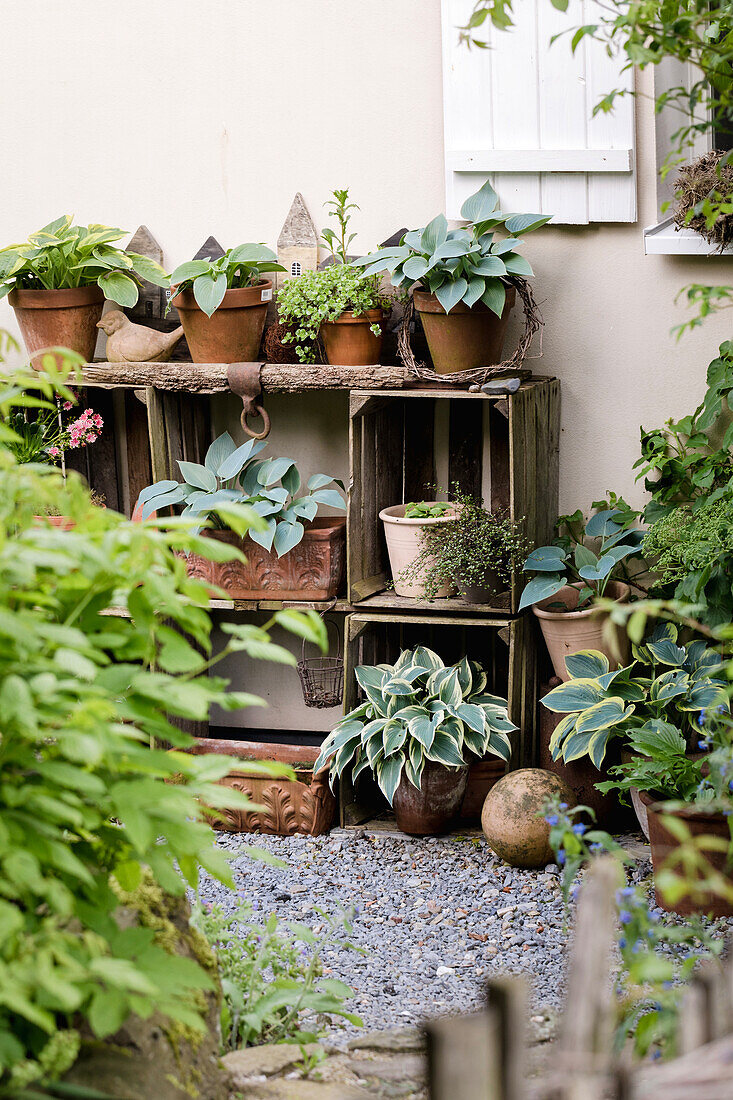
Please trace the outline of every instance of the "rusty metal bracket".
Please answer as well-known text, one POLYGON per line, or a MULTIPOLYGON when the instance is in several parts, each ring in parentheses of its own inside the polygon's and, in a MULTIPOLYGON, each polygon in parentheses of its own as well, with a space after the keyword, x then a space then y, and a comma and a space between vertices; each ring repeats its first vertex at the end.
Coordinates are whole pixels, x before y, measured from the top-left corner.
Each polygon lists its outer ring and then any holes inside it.
POLYGON ((262 404, 262 397, 260 373, 263 364, 255 362, 229 363, 227 370, 227 378, 230 389, 241 398, 243 405, 241 416, 241 425, 246 434, 255 439, 265 439, 270 432, 271 424, 269 416, 262 404), (248 418, 259 415, 262 419, 263 427, 259 433, 255 431, 248 425, 248 418))

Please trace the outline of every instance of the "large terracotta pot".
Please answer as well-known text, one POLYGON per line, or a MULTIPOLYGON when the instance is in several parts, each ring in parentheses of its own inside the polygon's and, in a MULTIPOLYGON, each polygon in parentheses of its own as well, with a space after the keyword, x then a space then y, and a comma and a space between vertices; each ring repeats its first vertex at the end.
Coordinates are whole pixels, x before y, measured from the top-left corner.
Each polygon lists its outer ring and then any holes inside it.
MULTIPOLYGON (((44 290, 13 289, 8 296, 9 303, 13 307, 24 342, 34 368, 42 370, 41 355, 34 354, 50 347, 64 347, 76 352, 88 362, 93 359, 98 332, 97 323, 101 317, 105 300, 102 290, 96 284, 77 288, 57 290, 44 290)), ((63 357, 56 354, 56 360, 59 365, 63 357)))
POLYGON ((302 541, 280 559, 274 551, 268 551, 248 538, 243 539, 230 530, 207 531, 207 536, 237 547, 245 554, 246 561, 213 562, 194 554, 188 555, 187 566, 189 574, 224 589, 232 599, 326 600, 337 595, 343 578, 345 555, 345 519, 341 517, 318 517, 306 528, 302 541))
POLYGON ((420 315, 435 370, 439 375, 497 364, 501 361, 504 340, 510 314, 515 302, 516 293, 513 286, 507 286, 505 307, 500 318, 481 302, 469 308, 464 302, 457 303, 447 314, 435 295, 424 291, 416 290, 413 295, 414 307, 420 315))
POLYGON ((409 835, 427 835, 445 833, 459 813, 468 781, 468 767, 452 769, 435 762, 426 761, 423 771, 420 790, 413 786, 403 774, 393 800, 393 807, 398 828, 409 835))
POLYGON ((217 753, 236 757, 242 764, 219 781, 220 785, 245 793, 262 808, 255 810, 224 810, 225 821, 214 819, 212 823, 216 829, 234 832, 255 832, 278 835, 320 835, 329 831, 335 818, 336 801, 330 789, 328 768, 313 776, 313 766, 319 754, 319 747, 270 743, 261 743, 205 738, 197 738, 195 743, 188 751, 195 754, 217 753), (271 778, 247 770, 247 761, 266 760, 290 764, 295 772, 295 779, 271 778))
MULTIPOLYGON (((565 664, 565 657, 581 650, 597 650, 607 655, 614 669, 619 659, 614 655, 613 648, 604 636, 608 615, 590 607, 580 611, 574 610, 578 604, 580 585, 566 585, 555 595, 535 605, 532 610, 538 618, 556 675, 563 681, 570 679, 565 664), (569 610, 563 611, 549 610, 549 605, 562 603, 569 610)), ((628 602, 630 590, 628 585, 622 582, 614 581, 607 584, 606 595, 618 602, 624 603, 628 602)), ((626 633, 620 627, 613 627, 622 665, 629 661, 630 645, 626 633)))
MULTIPOLYGON (((456 517, 453 512, 441 517, 411 518, 405 517, 405 503, 382 509, 378 516, 383 521, 395 593, 400 596, 425 599, 424 578, 428 568, 427 562, 411 579, 399 579, 400 575, 420 554, 422 547, 421 533, 425 528, 444 525, 453 521, 456 517)), ((437 598, 450 596, 454 590, 450 584, 443 584, 436 594, 437 598)))
POLYGON ((75 526, 75 521, 68 517, 60 515, 47 515, 35 515, 34 519, 37 525, 41 526, 45 524, 64 530, 72 530, 75 526))
MULTIPOLYGON (((663 818, 667 815, 682 820, 693 837, 713 837, 730 844, 731 836, 727 817, 720 813, 704 813, 694 804, 673 810, 668 809, 666 803, 656 801, 647 792, 640 792, 640 798, 647 810, 652 861, 655 876, 661 869, 665 861, 680 844, 664 825, 663 818)), ((668 904, 660 893, 655 890, 658 905, 668 911, 672 911, 684 916, 696 913, 708 913, 715 917, 733 916, 733 904, 728 900, 710 891, 701 891, 694 894, 686 894, 672 904, 668 904)), ((729 861, 727 851, 703 851, 704 857, 714 869, 723 875, 729 885, 733 890, 733 862, 729 861)), ((672 865, 674 870, 681 874, 681 868, 672 865)))
POLYGON ((467 785, 460 811, 460 822, 467 824, 480 824, 482 810, 487 794, 493 787, 506 773, 506 764, 504 760, 492 756, 481 760, 475 760, 469 766, 467 785))
POLYGON ((210 318, 198 306, 191 290, 181 291, 172 301, 178 311, 193 361, 200 363, 219 363, 250 362, 257 361, 269 302, 272 298, 272 281, 262 280, 256 286, 227 290, 220 305, 210 318))
POLYGON ((357 316, 351 311, 344 312, 335 321, 322 323, 320 331, 328 362, 337 365, 357 366, 379 364, 382 345, 382 335, 377 336, 371 330, 371 325, 384 323, 384 310, 376 309, 357 316))

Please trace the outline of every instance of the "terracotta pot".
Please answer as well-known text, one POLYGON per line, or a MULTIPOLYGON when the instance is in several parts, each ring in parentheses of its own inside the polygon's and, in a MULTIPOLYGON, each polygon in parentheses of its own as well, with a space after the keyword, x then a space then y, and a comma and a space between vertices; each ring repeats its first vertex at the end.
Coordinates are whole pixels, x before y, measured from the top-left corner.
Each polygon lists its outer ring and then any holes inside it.
POLYGON ((193 361, 199 363, 218 363, 253 362, 259 358, 259 351, 269 302, 272 298, 272 281, 262 280, 256 286, 227 290, 220 305, 210 318, 198 306, 191 290, 181 291, 172 301, 178 311, 193 361))
POLYGON ((473 761, 469 766, 468 777, 466 789, 461 807, 460 818, 461 823, 467 823, 476 824, 480 823, 482 810, 487 794, 492 788, 506 773, 506 763, 502 760, 493 756, 486 759, 473 761))
MULTIPOLYGON (((68 348, 79 354, 89 363, 93 358, 98 332, 96 326, 101 317, 105 299, 102 290, 96 284, 77 288, 57 290, 41 290, 13 289, 8 296, 9 303, 13 307, 24 342, 35 370, 42 370, 41 355, 34 354, 53 346, 68 348)), ((56 361, 60 366, 63 356, 56 354, 56 361)))
POLYGON ((393 805, 397 825, 400 830, 411 835, 427 835, 445 833, 456 818, 461 807, 468 781, 468 768, 451 769, 433 761, 426 761, 422 774, 421 789, 416 789, 403 774, 394 796, 393 805))
MULTIPOLYGON (((604 631, 608 616, 591 607, 580 611, 574 610, 578 603, 580 584, 565 586, 555 595, 533 606, 533 612, 538 617, 544 638, 551 658, 555 674, 563 681, 570 679, 565 664, 565 657, 579 651, 592 649, 607 654, 613 669, 619 659, 614 655, 611 645, 604 639, 604 631), (562 603, 569 609, 564 612, 547 609, 553 603, 562 603)), ((630 590, 628 585, 614 580, 607 585, 606 594, 618 602, 624 603, 628 602, 630 590)), ((625 631, 618 627, 614 629, 622 665, 629 661, 630 645, 625 631)))
MULTIPOLYGON (((382 509, 378 516, 384 523, 390 566, 396 595, 425 600, 424 578, 428 568, 428 562, 409 580, 399 579, 400 575, 415 559, 420 553, 422 548, 421 533, 425 528, 444 525, 453 521, 456 517, 453 512, 441 517, 408 518, 404 515, 406 504, 401 504, 382 509)), ((451 595, 454 591, 453 587, 447 583, 442 585, 436 594, 436 598, 443 598, 451 595)))
MULTIPOLYGON (((674 810, 668 809, 666 802, 658 802, 646 792, 640 792, 639 796, 647 811, 653 870, 656 876, 667 858, 671 855, 680 844, 664 825, 663 819, 665 815, 682 820, 693 837, 714 837, 730 844, 731 836, 727 817, 719 813, 705 813, 693 805, 674 810)), ((716 894, 708 891, 686 894, 672 905, 666 903, 662 895, 655 890, 658 905, 668 911, 672 911, 684 916, 696 913, 705 913, 717 917, 733 916, 733 904, 716 894)), ((727 851, 704 851, 705 858, 713 868, 723 874, 729 885, 733 888, 733 862, 729 861, 727 851)))
POLYGON ((509 317, 515 302, 516 294, 514 287, 509 285, 506 292, 506 303, 500 319, 481 302, 469 308, 463 301, 459 303, 447 314, 435 295, 417 289, 413 295, 415 308, 420 315, 435 370, 439 375, 501 363, 503 345, 509 317))
POLYGON ((344 312, 334 322, 326 322, 321 325, 320 334, 323 342, 329 364, 355 366, 380 364, 382 335, 376 336, 369 327, 373 324, 382 324, 384 317, 384 310, 376 309, 357 316, 351 311, 344 312))
POLYGON ((242 763, 218 784, 244 793, 261 806, 259 810, 224 810, 226 821, 212 820, 216 829, 234 832, 257 832, 278 835, 320 835, 329 831, 334 820, 337 803, 329 787, 327 768, 314 777, 312 769, 319 753, 319 747, 199 738, 188 751, 195 754, 217 753, 236 757, 242 763), (290 764, 295 772, 296 779, 270 778, 247 771, 247 760, 268 760, 290 764))
POLYGON ((237 547, 245 554, 247 561, 212 562, 192 553, 187 560, 188 574, 224 589, 232 599, 327 600, 337 595, 343 578, 345 555, 345 519, 341 517, 318 517, 306 528, 302 541, 280 559, 274 551, 268 551, 248 538, 242 539, 231 531, 208 531, 207 536, 237 547))
MULTIPOLYGON (((642 833, 647 840, 649 840, 649 830, 647 806, 643 800, 641 792, 636 788, 630 788, 629 793, 633 809, 636 815, 637 820, 642 833)), ((633 754, 626 749, 621 749, 621 762, 625 764, 630 763, 633 758, 633 754)))
POLYGON ((68 517, 57 515, 35 515, 34 519, 37 525, 47 524, 65 530, 72 530, 75 526, 75 521, 68 517))

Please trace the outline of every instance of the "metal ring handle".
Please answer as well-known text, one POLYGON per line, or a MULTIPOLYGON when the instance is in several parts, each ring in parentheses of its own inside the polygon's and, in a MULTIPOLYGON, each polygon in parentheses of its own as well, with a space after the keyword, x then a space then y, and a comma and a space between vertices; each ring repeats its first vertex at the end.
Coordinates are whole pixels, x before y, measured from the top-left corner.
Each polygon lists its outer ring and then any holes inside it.
POLYGON ((269 415, 264 407, 253 402, 244 405, 240 419, 242 427, 245 433, 255 440, 260 440, 265 438, 269 435, 271 428, 271 423, 269 415), (257 415, 261 416, 263 423, 263 429, 259 432, 254 431, 248 424, 248 417, 257 415))

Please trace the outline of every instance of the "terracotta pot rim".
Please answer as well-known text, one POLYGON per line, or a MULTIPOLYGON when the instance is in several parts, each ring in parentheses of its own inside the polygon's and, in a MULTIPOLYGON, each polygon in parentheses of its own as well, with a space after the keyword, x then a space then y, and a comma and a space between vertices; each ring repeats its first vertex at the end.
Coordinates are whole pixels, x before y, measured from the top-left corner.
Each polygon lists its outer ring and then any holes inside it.
MULTIPOLYGON (((546 609, 541 606, 557 599, 566 591, 572 589, 579 590, 580 583, 567 584, 554 595, 532 607, 533 613, 540 619, 559 621, 575 621, 599 615, 598 608, 592 607, 579 611, 551 611, 546 609)), ((618 581, 612 581, 607 585, 606 592, 612 591, 617 594, 613 596, 616 602, 623 603, 629 602, 630 586, 624 582, 618 581)))
MULTIPOLYGON (((346 516, 318 516, 306 526, 302 541, 326 541, 346 526, 346 516)), ((206 537, 213 537, 225 541, 234 541, 238 543, 247 542, 248 536, 240 536, 230 529, 222 530, 205 530, 201 533, 206 537)))
POLYGON ((377 323, 383 319, 386 311, 380 308, 367 311, 358 315, 351 311, 345 311, 334 319, 328 321, 324 321, 323 324, 347 325, 354 324, 370 324, 377 323))
POLYGON ((96 283, 75 288, 68 288, 51 290, 43 288, 36 289, 14 288, 7 297, 11 306, 23 309, 58 309, 97 304, 105 300, 105 296, 103 291, 96 283))
MULTIPOLYGON (((401 510, 404 514, 405 504, 383 508, 379 513, 379 518, 386 524, 390 523, 401 526, 435 526, 453 522, 457 518, 455 512, 437 517, 406 517, 397 513, 401 510)), ((436 501, 427 503, 445 503, 436 501)))
POLYGON ((707 811, 696 804, 692 803, 674 807, 669 804, 682 800, 656 798, 647 791, 638 791, 640 799, 650 813, 658 816, 667 815, 678 817, 694 822, 722 824, 728 821, 725 814, 717 810, 707 811))
MULTIPOLYGON (((462 301, 453 306, 448 314, 435 294, 425 290, 416 289, 413 293, 414 308, 420 313, 427 313, 448 315, 485 313, 489 312, 496 316, 481 300, 470 307, 462 301)), ((506 284, 506 292, 505 309, 514 305, 516 298, 516 290, 512 284, 506 284)))
MULTIPOLYGON (((222 301, 215 312, 224 309, 239 309, 267 305, 262 299, 262 292, 272 289, 272 280, 262 279, 255 286, 240 288, 232 288, 226 290, 222 301)), ((203 312, 196 301, 192 290, 187 289, 178 292, 172 300, 172 305, 178 309, 191 310, 203 312)))

